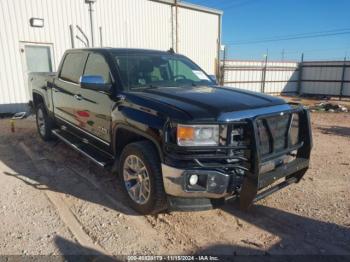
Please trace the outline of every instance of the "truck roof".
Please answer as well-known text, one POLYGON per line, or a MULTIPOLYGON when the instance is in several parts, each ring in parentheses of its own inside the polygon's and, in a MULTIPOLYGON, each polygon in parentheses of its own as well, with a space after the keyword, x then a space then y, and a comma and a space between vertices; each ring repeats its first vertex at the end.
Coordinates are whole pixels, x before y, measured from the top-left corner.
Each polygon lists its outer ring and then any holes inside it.
POLYGON ((101 48, 83 48, 71 49, 67 50, 68 52, 73 51, 107 51, 111 53, 118 54, 138 53, 159 54, 169 54, 170 51, 165 51, 149 49, 133 48, 116 48, 108 47, 105 47, 101 48))

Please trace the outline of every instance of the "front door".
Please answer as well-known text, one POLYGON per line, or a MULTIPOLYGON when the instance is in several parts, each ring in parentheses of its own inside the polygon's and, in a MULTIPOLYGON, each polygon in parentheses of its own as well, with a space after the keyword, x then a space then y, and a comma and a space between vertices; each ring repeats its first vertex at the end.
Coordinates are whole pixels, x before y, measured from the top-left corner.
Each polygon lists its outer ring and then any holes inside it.
MULTIPOLYGON (((111 113, 114 103, 108 94, 102 91, 89 90, 80 88, 79 95, 81 96, 81 100, 76 103, 78 108, 77 117, 81 127, 90 134, 98 138, 101 142, 109 143, 111 140, 110 127, 111 129, 111 113)), ((93 52, 89 54, 84 71, 84 75, 97 75, 102 76, 106 84, 111 84, 112 82, 109 66, 104 57, 100 54, 93 52)))

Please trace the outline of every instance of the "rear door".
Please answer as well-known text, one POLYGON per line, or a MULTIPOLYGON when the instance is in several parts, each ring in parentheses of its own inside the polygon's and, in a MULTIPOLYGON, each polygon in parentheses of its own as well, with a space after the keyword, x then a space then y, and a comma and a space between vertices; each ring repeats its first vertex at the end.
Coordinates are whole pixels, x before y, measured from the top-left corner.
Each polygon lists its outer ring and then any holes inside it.
MULTIPOLYGON (((111 127, 111 115, 112 109, 115 103, 107 92, 84 89, 80 88, 79 93, 81 100, 77 102, 78 110, 76 115, 81 128, 101 140, 107 144, 111 141, 110 131, 111 127)), ((102 54, 95 52, 91 52, 88 57, 83 75, 97 75, 102 76, 106 84, 112 84, 112 79, 109 65, 102 54)))
POLYGON ((74 125, 80 125, 77 115, 77 108, 79 99, 80 85, 80 77, 82 76, 88 53, 79 51, 77 52, 73 52, 67 53, 65 57, 57 80, 55 81, 53 91, 53 99, 55 116, 64 121, 70 123, 74 125))

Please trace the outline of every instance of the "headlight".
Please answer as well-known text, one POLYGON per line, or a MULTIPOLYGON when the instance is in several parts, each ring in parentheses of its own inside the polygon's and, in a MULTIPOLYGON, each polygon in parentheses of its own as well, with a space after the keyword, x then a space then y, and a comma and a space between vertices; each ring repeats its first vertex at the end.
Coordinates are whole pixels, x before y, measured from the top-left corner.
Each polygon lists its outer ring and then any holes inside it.
POLYGON ((214 146, 219 144, 219 125, 177 125, 177 142, 179 146, 214 146))

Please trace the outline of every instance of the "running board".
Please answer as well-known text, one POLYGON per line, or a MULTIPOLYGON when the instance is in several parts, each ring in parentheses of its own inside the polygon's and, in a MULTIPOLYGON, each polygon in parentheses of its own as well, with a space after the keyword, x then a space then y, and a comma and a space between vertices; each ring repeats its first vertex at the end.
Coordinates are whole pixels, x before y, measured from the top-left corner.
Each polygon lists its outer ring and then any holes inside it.
POLYGON ((55 129, 56 130, 52 130, 52 132, 55 136, 68 145, 80 153, 88 158, 96 164, 100 166, 101 167, 105 167, 110 166, 113 164, 113 160, 112 156, 105 153, 90 145, 84 141, 81 140, 77 137, 67 131, 55 129))

